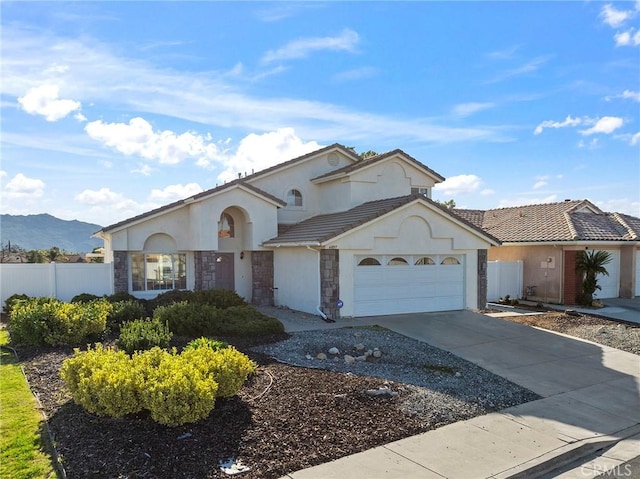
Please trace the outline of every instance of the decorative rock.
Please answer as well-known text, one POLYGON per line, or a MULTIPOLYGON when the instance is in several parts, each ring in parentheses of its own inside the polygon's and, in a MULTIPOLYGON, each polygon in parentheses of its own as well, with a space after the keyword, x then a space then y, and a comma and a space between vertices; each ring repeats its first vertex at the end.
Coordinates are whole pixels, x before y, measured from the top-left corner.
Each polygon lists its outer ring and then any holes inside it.
POLYGON ((313 357, 309 354, 305 354, 307 355, 305 356, 307 360, 311 360, 312 358, 313 357))
POLYGON ((362 356, 358 356, 354 359, 356 359, 356 361, 366 361, 367 357, 364 355, 360 355, 362 356))
POLYGON ((370 389, 366 391, 366 394, 372 396, 387 396, 394 397, 399 396, 397 392, 393 391, 386 387, 381 387, 377 389, 370 389))
POLYGON ((327 359, 327 355, 326 354, 321 352, 317 354, 316 358, 320 360, 325 360, 327 359))
POLYGON ((456 377, 460 377, 463 375, 459 372, 456 372, 455 375, 456 377))
POLYGON ((368 357, 373 355, 373 351, 370 349, 368 350, 363 354, 368 357))
POLYGON ((339 349, 335 347, 333 347, 328 350, 329 354, 335 355, 339 354, 339 349))
POLYGON ((359 343, 354 346, 354 348, 358 351, 363 351, 365 347, 364 344, 360 343, 359 343))
POLYGON ((353 356, 349 355, 344 355, 344 362, 347 364, 352 364, 355 362, 355 358, 353 356))
POLYGON ((382 354, 380 350, 376 348, 373 352, 372 355, 374 358, 379 358, 383 355, 382 354))

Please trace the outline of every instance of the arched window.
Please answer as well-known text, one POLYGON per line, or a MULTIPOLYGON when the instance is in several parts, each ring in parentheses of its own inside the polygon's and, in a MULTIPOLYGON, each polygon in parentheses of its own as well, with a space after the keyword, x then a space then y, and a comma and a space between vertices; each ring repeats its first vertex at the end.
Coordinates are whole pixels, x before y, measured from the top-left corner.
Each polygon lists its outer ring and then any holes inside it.
POLYGON ((416 261, 415 265, 435 265, 435 261, 432 258, 428 257, 421 257, 416 261))
POLYGON ((222 213, 219 223, 218 238, 234 238, 234 222, 233 218, 230 214, 226 213, 222 213))
POLYGON ((408 263, 404 258, 400 257, 395 257, 390 260, 389 259, 388 265, 392 266, 401 265, 408 265, 408 263))
POLYGON ((299 190, 295 189, 291 189, 287 194, 287 206, 303 207, 303 201, 302 194, 299 190))
POLYGON ((442 260, 441 265, 458 265, 460 264, 459 260, 453 257, 447 257, 442 260))
POLYGON ((380 266, 380 262, 377 259, 369 257, 361 260, 358 264, 360 266, 380 266))

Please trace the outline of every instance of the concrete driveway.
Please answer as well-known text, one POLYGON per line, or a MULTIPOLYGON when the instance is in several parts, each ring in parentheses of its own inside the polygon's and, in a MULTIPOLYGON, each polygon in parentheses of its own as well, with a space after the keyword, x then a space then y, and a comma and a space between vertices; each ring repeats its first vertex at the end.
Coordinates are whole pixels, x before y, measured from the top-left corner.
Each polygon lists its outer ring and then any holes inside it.
POLYGON ((625 440, 616 447, 624 452, 613 458, 607 458, 609 464, 620 464, 640 454, 640 357, 615 349, 468 311, 443 312, 361 318, 329 324, 321 322, 320 328, 353 325, 376 324, 456 354, 541 395, 542 399, 457 423, 318 466, 288 474, 291 479, 332 477, 351 478, 396 478, 406 477, 469 478, 541 477, 545 470, 591 451, 625 440))

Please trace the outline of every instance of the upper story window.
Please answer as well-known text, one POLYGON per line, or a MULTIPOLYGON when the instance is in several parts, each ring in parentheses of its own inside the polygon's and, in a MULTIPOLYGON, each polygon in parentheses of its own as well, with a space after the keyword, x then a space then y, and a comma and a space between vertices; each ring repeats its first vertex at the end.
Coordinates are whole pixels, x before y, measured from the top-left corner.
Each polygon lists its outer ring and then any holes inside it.
POLYGON ((233 218, 230 214, 226 213, 222 213, 219 223, 218 234, 218 238, 234 238, 234 222, 233 218))
POLYGON ((302 194, 299 190, 295 189, 292 189, 288 191, 286 200, 287 204, 287 206, 302 207, 303 205, 303 201, 302 194))

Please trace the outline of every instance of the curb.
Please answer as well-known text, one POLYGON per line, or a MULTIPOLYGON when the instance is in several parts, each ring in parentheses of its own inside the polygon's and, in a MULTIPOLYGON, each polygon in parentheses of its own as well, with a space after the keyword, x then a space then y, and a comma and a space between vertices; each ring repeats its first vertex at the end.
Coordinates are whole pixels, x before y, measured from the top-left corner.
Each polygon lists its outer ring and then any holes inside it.
POLYGON ((493 476, 492 477, 496 479, 525 479, 533 477, 542 477, 566 467, 583 459, 590 458, 600 452, 609 449, 618 443, 630 437, 640 433, 640 424, 619 431, 613 435, 607 435, 590 438, 566 445, 548 452, 538 457, 513 468, 507 470, 493 476))

